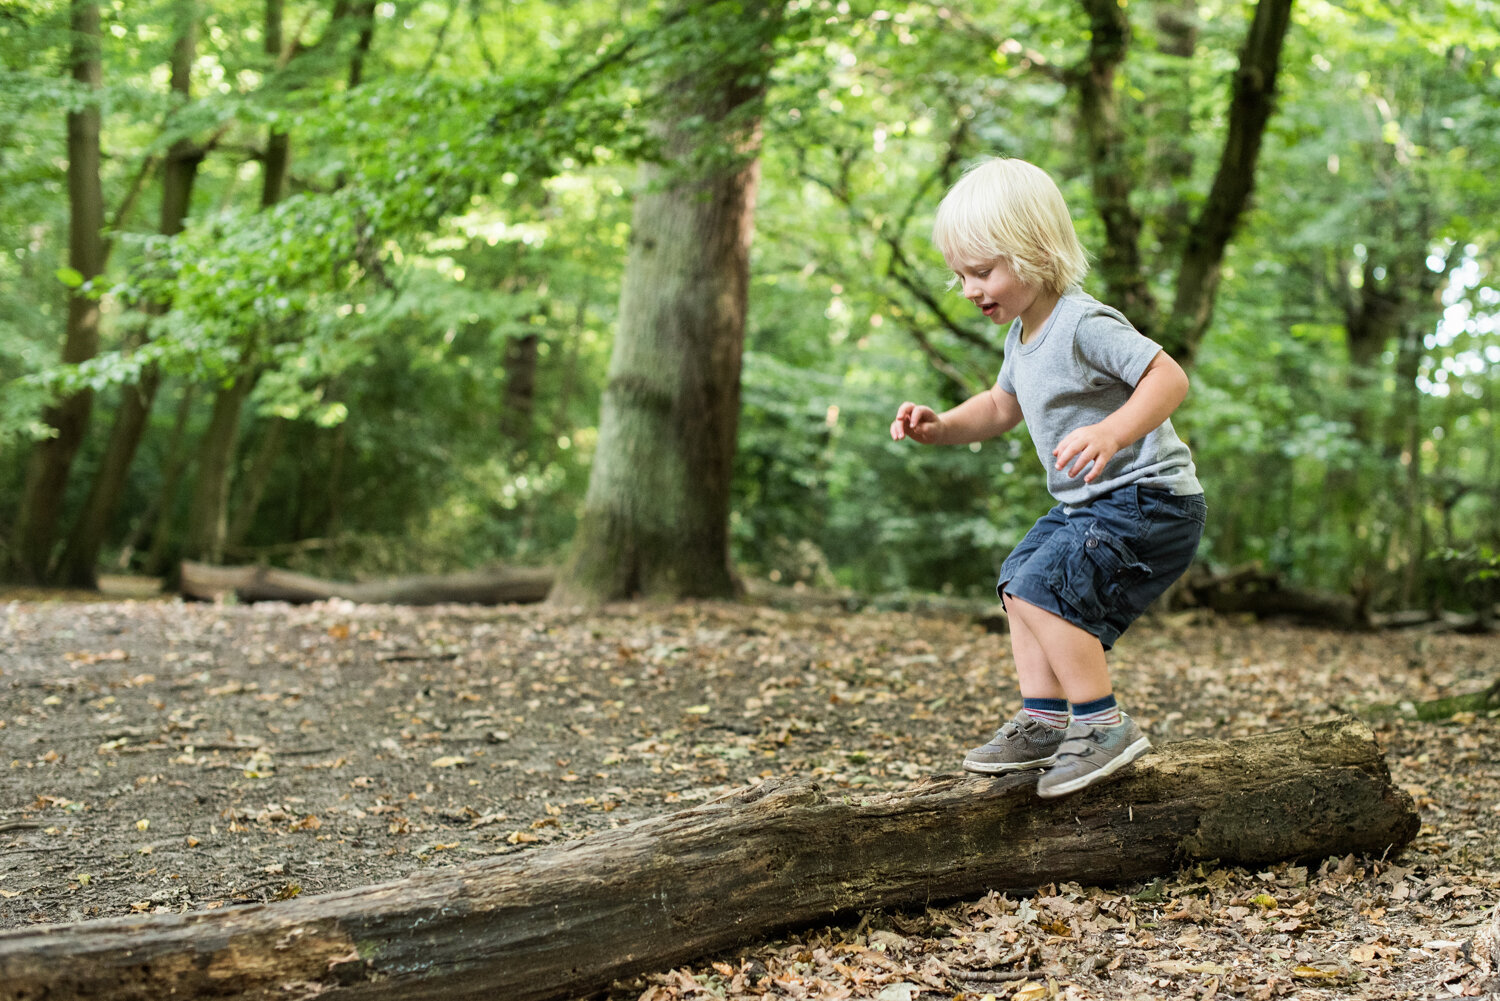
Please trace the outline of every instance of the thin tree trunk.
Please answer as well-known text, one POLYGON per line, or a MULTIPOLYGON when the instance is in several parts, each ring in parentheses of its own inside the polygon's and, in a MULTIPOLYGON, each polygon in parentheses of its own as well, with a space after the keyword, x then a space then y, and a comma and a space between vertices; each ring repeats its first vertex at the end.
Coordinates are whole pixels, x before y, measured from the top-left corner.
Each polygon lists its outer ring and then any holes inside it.
POLYGON ((1422 449, 1425 437, 1422 424, 1422 393, 1417 384, 1423 347, 1421 329, 1411 322, 1403 331, 1397 353, 1396 374, 1396 396, 1399 440, 1403 440, 1403 454, 1406 458, 1406 475, 1401 506, 1406 555, 1400 577, 1399 608, 1413 607, 1422 567, 1429 549, 1424 508, 1422 449))
POLYGON ((537 369, 539 357, 540 337, 536 333, 508 338, 504 358, 505 381, 504 396, 500 417, 500 430, 508 448, 514 453, 525 449, 531 437, 534 423, 537 369))
POLYGON ((327 480, 324 490, 327 511, 326 530, 328 537, 337 541, 342 529, 343 507, 342 476, 348 453, 348 439, 349 421, 347 419, 334 428, 327 480))
POLYGON ((1192 216, 1186 189, 1191 182, 1194 163, 1192 147, 1193 127, 1191 77, 1195 61, 1199 31, 1197 4, 1192 0, 1172 0, 1157 4, 1155 18, 1161 56, 1159 72, 1154 74, 1152 128, 1148 141, 1156 148, 1150 159, 1158 165, 1158 180, 1167 190, 1167 204, 1156 227, 1159 243, 1170 256, 1180 259, 1192 216))
POLYGON ((1272 113, 1283 45, 1290 23, 1292 0, 1258 0, 1235 76, 1229 112, 1229 124, 1215 177, 1204 205, 1186 236, 1171 312, 1158 339, 1169 352, 1185 363, 1190 363, 1210 322, 1219 284, 1225 251, 1251 198, 1263 135, 1272 113))
MULTIPOLYGON (((273 129, 269 134, 263 162, 261 203, 262 207, 275 204, 281 200, 289 167, 290 153, 289 136, 284 132, 273 129)), ((283 59, 284 38, 283 33, 284 0, 266 0, 264 27, 264 49, 274 64, 280 64, 283 59)))
POLYGON ((227 531, 227 502, 233 462, 236 452, 243 406, 258 378, 248 363, 242 363, 240 374, 231 385, 216 392, 209 425, 200 442, 194 491, 190 511, 185 551, 188 558, 217 563, 222 560, 227 531))
POLYGON ((288 423, 285 418, 273 417, 267 422, 259 443, 255 449, 242 483, 241 495, 226 535, 225 550, 234 550, 243 546, 270 481, 275 462, 280 457, 288 423))
MULTIPOLYGON (((222 559, 227 539, 227 505, 243 407, 261 373, 249 349, 242 356, 231 383, 216 392, 210 424, 200 443, 197 476, 190 513, 185 556, 216 563, 222 559)), ((262 171, 261 209, 268 208, 282 200, 290 161, 289 135, 273 129, 268 136, 262 171)), ((284 0, 266 0, 264 30, 264 52, 282 66, 291 56, 284 46, 283 24, 284 0)))
MULTIPOLYGON (((84 389, 47 408, 44 420, 56 433, 38 444, 33 451, 13 532, 9 576, 18 581, 40 583, 48 581, 56 531, 72 464, 87 431, 93 400, 93 391, 84 389)), ((90 95, 80 109, 67 114, 68 187, 70 212, 69 265, 88 283, 102 273, 106 254, 100 142, 101 106, 90 95)), ((73 79, 84 89, 96 93, 102 86, 100 5, 90 0, 73 0, 71 14, 73 79)), ((63 364, 75 364, 96 356, 99 347, 99 302, 86 290, 74 290, 69 297, 65 339, 61 356, 63 364)))
POLYGON ((560 388, 556 395, 553 408, 552 431, 548 438, 546 462, 554 462, 561 447, 560 441, 565 430, 571 427, 568 415, 576 388, 583 337, 588 313, 587 298, 579 300, 576 306, 574 322, 568 333, 567 349, 561 367, 562 372, 560 388))
POLYGON ((160 374, 155 366, 147 366, 136 384, 124 386, 106 447, 83 508, 69 536, 55 578, 65 586, 96 590, 98 555, 123 493, 128 473, 147 423, 148 416, 160 381, 160 374))
POLYGON ((184 386, 177 410, 152 524, 150 549, 142 563, 142 568, 147 575, 162 576, 176 563, 172 549, 173 529, 180 486, 190 460, 187 430, 196 394, 194 386, 184 386))
MULTIPOLYGON (((201 541, 209 539, 203 533, 209 523, 222 527, 208 550, 199 550, 199 555, 213 553, 216 560, 228 549, 240 545, 252 525, 283 442, 286 422, 275 417, 265 431, 243 481, 244 495, 237 504, 233 524, 228 523, 229 480, 233 472, 231 465, 214 462, 212 467, 226 478, 218 490, 218 502, 225 509, 216 516, 210 511, 199 512, 196 533, 201 541)), ((360 84, 373 39, 375 3, 335 0, 331 26, 324 40, 340 36, 344 18, 356 18, 358 26, 347 79, 350 90, 360 84)), ((268 136, 263 168, 261 207, 266 209, 284 199, 287 189, 291 156, 289 134, 273 130, 268 136)), ((277 65, 284 66, 303 50, 297 41, 288 47, 284 33, 284 0, 267 0, 265 22, 265 51, 277 65)), ((243 406, 249 391, 239 394, 231 389, 219 391, 215 406, 216 416, 220 407, 243 406)), ((233 439, 218 443, 233 450, 239 442, 233 439)), ((200 463, 199 474, 202 478, 205 466, 200 463)), ((258 375, 249 376, 252 386, 258 375)))
MULTIPOLYGON (((1351 419, 1356 439, 1364 444, 1380 448, 1382 429, 1377 418, 1383 402, 1372 399, 1372 390, 1381 383, 1381 356, 1389 344, 1400 337, 1410 315, 1411 291, 1405 280, 1407 272, 1402 259, 1411 253, 1411 242, 1398 226, 1382 243, 1369 247, 1365 259, 1357 264, 1359 278, 1357 284, 1347 276, 1356 266, 1346 261, 1337 262, 1334 286, 1344 317, 1349 365, 1347 381, 1354 398, 1354 407, 1351 419)), ((1392 218, 1396 217, 1395 207, 1391 205, 1392 218)))
POLYGON ((620 320, 603 397, 598 448, 570 560, 559 578, 557 602, 592 602, 641 595, 671 597, 732 595, 728 526, 731 478, 740 400, 740 373, 748 290, 749 254, 758 168, 759 111, 781 17, 777 4, 746 2, 698 48, 682 78, 668 82, 676 103, 661 129, 667 164, 710 163, 706 167, 646 168, 635 207, 631 245, 620 299, 620 320), (734 151, 726 163, 723 143, 734 151))
POLYGON ((1095 206, 1103 223, 1106 239, 1099 253, 1099 271, 1112 304, 1123 312, 1146 336, 1154 336, 1157 313, 1156 301, 1150 289, 1140 247, 1142 224, 1139 214, 1130 204, 1130 194, 1138 187, 1122 129, 1116 76, 1126 57, 1132 39, 1127 9, 1116 0, 1081 0, 1089 21, 1089 50, 1084 63, 1075 76, 1080 112, 1079 120, 1089 154, 1095 206))
POLYGON ((357 20, 358 32, 351 59, 347 86, 352 90, 358 87, 363 81, 366 63, 373 44, 375 21, 375 0, 359 0, 353 4, 351 15, 357 20))
MULTIPOLYGON (((98 553, 124 492, 125 482, 147 424, 161 377, 155 364, 143 369, 137 385, 124 387, 106 449, 83 509, 70 535, 58 572, 59 579, 68 586, 96 588, 98 553)), ((169 237, 181 232, 189 212, 193 187, 205 151, 184 137, 171 145, 163 169, 160 232, 169 237)), ((192 0, 187 0, 175 9, 180 19, 171 64, 170 90, 183 105, 191 98, 191 69, 195 56, 198 11, 192 0)), ((170 304, 153 303, 146 310, 152 317, 164 314, 170 304)))

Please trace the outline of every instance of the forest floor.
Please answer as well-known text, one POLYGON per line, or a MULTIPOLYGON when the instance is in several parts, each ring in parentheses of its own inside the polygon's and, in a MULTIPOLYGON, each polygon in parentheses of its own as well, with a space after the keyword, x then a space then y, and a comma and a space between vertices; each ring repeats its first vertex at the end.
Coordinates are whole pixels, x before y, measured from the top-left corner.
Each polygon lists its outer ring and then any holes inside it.
MULTIPOLYGON (((867 790, 900 789, 933 772, 950 772, 1017 704, 1007 640, 966 619, 904 613, 800 611, 746 604, 612 607, 592 615, 539 608, 213 605, 161 600, 80 602, 0 599, 0 930, 123 915, 221 908, 382 882, 420 870, 543 845, 676 810, 776 776, 795 775, 867 790)), ((1426 723, 1395 707, 1482 690, 1500 675, 1500 639, 1402 632, 1351 634, 1179 614, 1139 623, 1113 654, 1118 694, 1155 741, 1245 735, 1353 712, 1371 720, 1395 776, 1421 809, 1417 841, 1396 858, 1327 858, 1257 870, 1193 867, 1145 884, 1044 886, 1031 896, 990 895, 920 912, 870 912, 829 927, 798 930, 684 967, 615 984, 609 1001, 717 998, 1023 999, 1244 998, 1388 999, 1494 996, 1500 986, 1479 942, 1500 928, 1500 719, 1469 714, 1426 723)))

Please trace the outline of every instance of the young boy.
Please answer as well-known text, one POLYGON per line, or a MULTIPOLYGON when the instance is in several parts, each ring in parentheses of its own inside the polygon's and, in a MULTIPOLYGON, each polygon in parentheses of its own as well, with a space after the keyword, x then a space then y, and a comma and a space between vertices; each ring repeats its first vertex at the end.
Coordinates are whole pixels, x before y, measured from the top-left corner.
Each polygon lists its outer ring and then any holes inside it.
POLYGON ((1048 798, 1070 794, 1103 779, 1147 751, 1151 742, 1116 703, 1105 655, 1122 632, 1190 565, 1201 536, 1207 508, 1189 451, 1168 420, 1187 394, 1189 380, 1179 365, 1117 312, 1078 289, 1088 265, 1061 194, 1045 172, 1018 159, 990 159, 969 170, 940 203, 932 236, 965 295, 992 323, 1008 325, 1002 366, 995 385, 944 413, 905 401, 890 428, 892 437, 928 444, 968 444, 1001 435, 1025 420, 1057 505, 1040 519, 1002 565, 997 590, 1009 616, 1023 708, 988 743, 967 753, 964 768, 986 774, 1044 767, 1037 793, 1048 798))

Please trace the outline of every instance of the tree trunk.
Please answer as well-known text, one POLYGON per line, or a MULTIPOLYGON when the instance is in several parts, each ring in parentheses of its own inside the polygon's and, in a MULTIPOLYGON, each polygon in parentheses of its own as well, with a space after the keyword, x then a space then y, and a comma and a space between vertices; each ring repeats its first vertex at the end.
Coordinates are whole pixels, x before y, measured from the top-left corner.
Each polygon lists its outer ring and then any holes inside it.
POLYGON ((573 426, 569 416, 579 378, 583 340, 588 316, 588 302, 586 297, 578 299, 573 322, 567 333, 567 343, 561 367, 560 387, 552 402, 552 426, 547 437, 544 464, 554 463, 562 447, 561 440, 565 432, 570 432, 573 426))
POLYGON ((184 387, 178 405, 168 449, 162 481, 152 519, 150 534, 150 547, 142 564, 143 572, 150 576, 162 576, 175 561, 172 555, 172 527, 176 519, 176 509, 180 486, 190 460, 187 431, 196 392, 192 384, 184 387))
POLYGON ((121 397, 106 447, 83 508, 68 538, 55 578, 61 584, 73 588, 96 589, 99 552, 124 490, 128 473, 144 431, 160 380, 159 370, 153 365, 143 370, 138 383, 122 387, 121 397))
POLYGON ((375 0, 357 0, 352 5, 350 14, 355 20, 357 28, 356 40, 351 55, 349 73, 347 79, 348 87, 351 91, 363 83, 366 62, 372 47, 374 38, 376 5, 375 0))
POLYGON ((1150 287, 1140 248, 1142 225, 1138 212, 1130 205, 1130 194, 1137 186, 1120 120, 1119 91, 1115 80, 1129 50, 1131 32, 1127 10, 1116 0, 1083 0, 1082 5, 1089 18, 1089 50, 1084 64, 1075 76, 1080 108, 1079 119, 1089 156, 1095 205, 1104 226, 1106 240, 1099 252, 1099 271, 1112 304, 1124 313, 1146 336, 1155 336, 1157 306, 1150 287))
POLYGON ((190 558, 221 562, 227 534, 227 503, 233 463, 237 449, 241 416, 245 402, 257 380, 257 374, 242 363, 240 374, 230 386, 221 389, 216 393, 209 425, 199 444, 196 478, 190 509, 185 551, 190 558))
POLYGON ((1395 402, 1399 425, 1391 440, 1402 442, 1402 456, 1405 463, 1406 480, 1401 499, 1401 529, 1399 534, 1404 536, 1405 551, 1400 578, 1398 603, 1402 607, 1411 607, 1418 590, 1419 578, 1430 549, 1425 512, 1425 495, 1423 469, 1423 446, 1428 439, 1422 420, 1423 394, 1418 385, 1423 349, 1423 329, 1413 322, 1404 326, 1397 351, 1395 402))
POLYGON ((1188 197, 1194 165, 1193 149, 1192 76, 1196 62, 1200 21, 1196 2, 1192 0, 1172 0, 1157 4, 1154 17, 1159 42, 1157 68, 1153 74, 1148 161, 1157 165, 1158 182, 1165 190, 1165 205, 1155 227, 1158 242, 1166 253, 1175 259, 1180 259, 1191 220, 1191 208, 1188 197))
POLYGON ((1211 319, 1226 249, 1251 198, 1263 136, 1274 107, 1276 83, 1293 0, 1258 0, 1236 71, 1229 110, 1229 122, 1219 164, 1208 196, 1188 233, 1182 254, 1171 312, 1158 339, 1168 351, 1185 364, 1191 362, 1211 319))
MULTIPOLYGON (((1088 53, 1082 64, 1068 75, 1079 96, 1079 125, 1088 148, 1095 205, 1105 228, 1106 240, 1099 253, 1099 271, 1112 304, 1121 309, 1143 333, 1156 339, 1185 366, 1190 364, 1211 318, 1226 248, 1250 200, 1262 138, 1272 112, 1283 43, 1290 24, 1291 0, 1258 0, 1234 79, 1228 124, 1214 180, 1199 213, 1185 229, 1169 218, 1162 238, 1177 251, 1178 272, 1171 311, 1163 317, 1150 287, 1150 275, 1141 251, 1142 219, 1129 199, 1138 186, 1120 120, 1121 89, 1115 81, 1132 39, 1126 7, 1117 0, 1080 0, 1090 25, 1088 53)), ((1195 41, 1191 8, 1182 7, 1166 27, 1168 45, 1189 52, 1195 41)), ((1180 173, 1185 163, 1177 158, 1166 163, 1168 173, 1180 173)))
MULTIPOLYGON (((72 463, 87 431, 94 393, 86 388, 51 405, 43 417, 56 434, 35 445, 12 535, 10 576, 19 582, 42 583, 49 581, 54 540, 72 463)), ((88 283, 102 273, 106 256, 100 146, 101 112, 99 104, 89 95, 78 110, 67 113, 67 172, 70 214, 69 266, 88 283)), ((100 5, 90 0, 73 0, 71 12, 72 78, 85 90, 96 93, 102 86, 100 5)), ((69 294, 65 339, 61 357, 63 364, 75 364, 94 357, 98 352, 100 311, 97 299, 87 290, 75 290, 69 294)))
MULTIPOLYGON (((154 364, 143 370, 137 385, 124 387, 108 443, 86 501, 68 541, 57 576, 62 583, 72 587, 96 588, 99 550, 123 495, 126 479, 145 429, 160 381, 160 372, 154 364)), ((181 232, 189 212, 192 192, 204 151, 184 137, 171 145, 163 167, 160 232, 169 237, 181 232)), ((177 8, 178 27, 171 65, 170 90, 183 105, 190 99, 190 77, 196 49, 197 11, 194 4, 186 3, 177 8)), ((165 302, 150 305, 147 313, 158 317, 170 307, 165 302)))
MULTIPOLYGON (((190 512, 185 553, 190 558, 220 562, 227 539, 227 506, 243 408, 259 377, 251 349, 247 345, 230 382, 216 391, 210 425, 200 442, 197 475, 190 512)), ((262 168, 261 209, 269 208, 283 198, 290 161, 289 135, 274 129, 269 132, 262 168)), ((264 51, 281 67, 292 57, 284 45, 283 30, 284 0, 265 0, 264 51)))
POLYGON ((1370 730, 1349 718, 1232 741, 1194 740, 1162 746, 1110 784, 1060 801, 1042 802, 1034 794, 1035 775, 934 777, 906 791, 868 798, 802 781, 766 785, 697 808, 560 845, 417 874, 390 884, 260 906, 22 930, 0 935, 0 1001, 107 997, 124 1001, 177 997, 262 998, 287 989, 333 998, 539 1001, 584 996, 628 975, 666 968, 792 927, 868 909, 905 907, 1067 881, 1102 885, 1148 879, 1197 861, 1254 867, 1285 859, 1317 859, 1350 853, 1396 856, 1420 824, 1409 795, 1394 786, 1370 730))
POLYGON ((535 415, 536 381, 539 357, 540 337, 536 333, 510 337, 507 341, 504 356, 505 386, 500 418, 500 432, 505 441, 505 446, 513 452, 525 451, 532 435, 535 415))
MULTIPOLYGON (((272 128, 268 136, 262 167, 261 207, 272 206, 282 199, 289 166, 290 152, 289 137, 287 133, 272 128)), ((264 50, 275 66, 283 66, 289 57, 284 48, 283 24, 284 14, 284 0, 266 0, 264 24, 264 50)))
POLYGON ((749 253, 758 168, 759 113, 780 21, 779 6, 747 1, 684 57, 688 65, 666 92, 673 95, 672 118, 661 125, 666 167, 646 167, 634 212, 632 237, 620 302, 620 319, 602 402, 599 440, 581 520, 555 596, 559 602, 586 603, 643 595, 669 598, 727 596, 735 590, 729 563, 730 490, 740 399, 740 374, 748 289, 749 253))
POLYGON ((275 463, 282 453, 285 433, 290 422, 282 417, 272 417, 266 423, 259 442, 254 451, 245 475, 239 499, 227 531, 224 546, 225 550, 234 550, 243 546, 253 524, 260 504, 271 481, 275 463))

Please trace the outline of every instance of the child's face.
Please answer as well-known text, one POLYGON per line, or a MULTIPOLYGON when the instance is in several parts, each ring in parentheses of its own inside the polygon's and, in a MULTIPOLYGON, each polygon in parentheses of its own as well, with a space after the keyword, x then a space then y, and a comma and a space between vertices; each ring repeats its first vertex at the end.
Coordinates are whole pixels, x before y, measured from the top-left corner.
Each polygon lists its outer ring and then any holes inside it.
POLYGON ((1016 278, 1007 261, 1003 258, 992 262, 953 264, 954 273, 962 284, 963 295, 977 306, 992 323, 1008 325, 1023 314, 1038 298, 1040 287, 1026 284, 1016 278))

